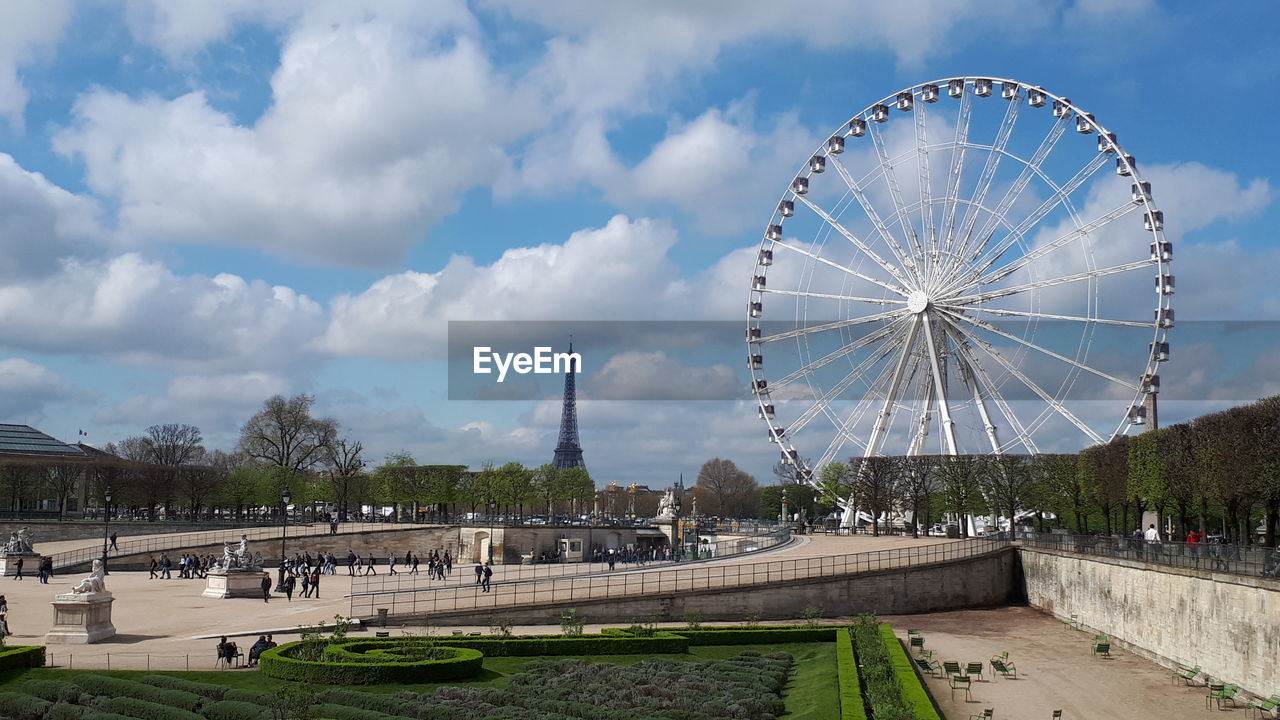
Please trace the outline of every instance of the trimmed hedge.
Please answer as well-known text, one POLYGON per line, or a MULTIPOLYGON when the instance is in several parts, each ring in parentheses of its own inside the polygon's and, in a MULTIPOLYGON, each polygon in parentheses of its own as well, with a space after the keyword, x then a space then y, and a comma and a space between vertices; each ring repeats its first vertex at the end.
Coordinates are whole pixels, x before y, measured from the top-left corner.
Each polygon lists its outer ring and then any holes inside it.
POLYGON ((45 646, 14 646, 0 649, 0 670, 41 667, 45 665, 45 646))
POLYGON ((648 638, 639 638, 624 634, 609 634, 573 636, 529 636, 511 637, 493 636, 483 637, 449 638, 447 642, 450 647, 477 649, 490 657, 644 654, 684 654, 692 643, 682 635, 673 632, 661 631, 648 638))
POLYGON ((202 713, 207 720, 252 720, 256 718, 271 718, 270 711, 255 704, 241 701, 223 700, 209 704, 202 709, 202 713))
POLYGON ((766 644, 786 643, 825 642, 834 641, 844 626, 798 626, 784 627, 731 627, 688 630, 673 629, 668 632, 688 638, 690 646, 766 644))
POLYGON ((22 693, 12 692, 0 692, 0 717, 12 720, 42 720, 48 709, 53 703, 43 699, 22 693))
MULTIPOLYGON (((329 685, 347 685, 436 682, 472 677, 481 670, 483 657, 481 651, 460 647, 435 647, 434 651, 451 653, 449 657, 420 660, 397 660, 395 655, 385 653, 375 661, 364 659, 357 661, 304 660, 289 655, 290 651, 304 644, 300 641, 265 650, 259 657, 259 669, 267 676, 281 679, 329 685)), ((348 645, 371 645, 374 649, 391 650, 396 647, 393 643, 370 641, 358 641, 325 648, 325 652, 348 645)), ((226 698, 234 699, 229 692, 226 698)))
POLYGON ((838 633, 836 641, 838 681, 838 691, 841 720, 867 720, 860 684, 857 662, 854 653, 850 632, 846 629, 838 633))
POLYGON ((99 706, 102 710, 142 720, 205 720, 201 715, 184 710, 130 697, 112 697, 102 702, 99 706))
POLYGON ((53 702, 75 703, 82 691, 78 685, 64 681, 31 679, 22 683, 18 688, 24 693, 53 702))
POLYGON ((143 683, 165 689, 182 691, 198 695, 213 701, 222 700, 228 690, 226 686, 197 682, 170 675, 147 675, 137 679, 143 683))
POLYGON ((46 713, 45 720, 80 720, 93 712, 92 708, 65 702, 59 702, 52 705, 46 713))
POLYGON ((89 694, 114 697, 124 696, 164 706, 168 706, 185 711, 196 711, 204 701, 202 696, 189 692, 164 688, 145 683, 108 676, 93 674, 83 674, 75 677, 74 684, 89 694))
POLYGON ((314 707, 317 717, 330 718, 334 720, 396 720, 406 716, 395 715, 338 704, 328 703, 314 707))
POLYGON ((917 669, 890 625, 881 623, 879 627, 879 632, 896 679, 902 699, 914 715, 915 720, 943 720, 918 673, 917 669))

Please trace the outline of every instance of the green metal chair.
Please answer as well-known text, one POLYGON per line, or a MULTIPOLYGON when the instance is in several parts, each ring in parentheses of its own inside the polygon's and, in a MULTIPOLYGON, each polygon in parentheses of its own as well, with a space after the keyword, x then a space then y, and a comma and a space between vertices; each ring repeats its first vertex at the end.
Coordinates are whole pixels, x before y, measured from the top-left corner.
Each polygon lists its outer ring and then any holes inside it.
POLYGON ((1013 662, 1009 661, 1005 661, 995 658, 991 658, 990 663, 993 670, 993 674, 998 672, 1007 678, 1012 677, 1016 680, 1016 668, 1013 662))
POLYGON ((988 708, 979 714, 972 714, 969 716, 969 720, 990 720, 993 716, 994 708, 988 708))
POLYGON ((1196 666, 1192 668, 1178 668, 1172 675, 1172 683, 1176 684, 1179 679, 1183 680, 1185 685, 1190 685, 1201 672, 1200 666, 1196 666))
POLYGON ((1062 720, 1062 715, 1063 711, 1061 709, 1053 710, 1053 714, 1051 720, 1062 720))
POLYGON ((1280 708, 1280 695, 1274 695, 1266 700, 1248 703, 1246 707, 1255 714, 1261 717, 1264 712, 1269 716, 1274 718, 1277 714, 1277 708, 1280 708))
POLYGON ((917 635, 909 637, 909 645, 912 650, 916 652, 921 652, 924 648, 924 637, 917 635))
POLYGON ((1111 658, 1110 651, 1110 642, 1095 642, 1092 647, 1092 654, 1096 656, 1100 655, 1107 658, 1111 658))
POLYGON ((955 691, 962 689, 966 692, 966 700, 971 700, 971 680, 968 676, 962 675, 952 675, 949 682, 952 696, 953 699, 955 691))
POLYGON ((943 667, 945 672, 948 677, 956 675, 960 675, 964 674, 962 669, 958 661, 949 660, 943 662, 943 667))
POLYGON ((924 657, 916 657, 914 661, 921 671, 929 674, 936 678, 941 678, 942 666, 936 662, 924 657))
POLYGON ((979 680, 983 680, 984 664, 980 662, 968 662, 966 666, 966 674, 970 676, 976 676, 979 680))

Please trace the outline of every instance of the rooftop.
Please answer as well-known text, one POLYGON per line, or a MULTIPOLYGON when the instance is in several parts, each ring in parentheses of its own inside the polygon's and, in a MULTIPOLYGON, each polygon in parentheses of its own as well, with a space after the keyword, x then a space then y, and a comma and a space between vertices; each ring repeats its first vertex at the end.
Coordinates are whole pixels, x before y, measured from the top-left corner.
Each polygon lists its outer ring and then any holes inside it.
POLYGON ((46 457, 67 457, 82 458, 86 455, 80 448, 64 443, 29 426, 12 424, 0 424, 0 457, 10 455, 46 457))

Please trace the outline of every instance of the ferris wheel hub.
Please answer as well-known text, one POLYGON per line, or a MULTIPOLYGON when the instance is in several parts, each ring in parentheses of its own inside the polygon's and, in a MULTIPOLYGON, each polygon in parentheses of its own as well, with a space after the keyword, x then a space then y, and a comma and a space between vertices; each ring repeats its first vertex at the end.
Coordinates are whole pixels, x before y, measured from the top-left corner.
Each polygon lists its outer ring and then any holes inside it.
POLYGON ((907 307, 908 311, 914 314, 922 313, 930 306, 930 297, 923 291, 917 290, 911 292, 907 298, 907 307))

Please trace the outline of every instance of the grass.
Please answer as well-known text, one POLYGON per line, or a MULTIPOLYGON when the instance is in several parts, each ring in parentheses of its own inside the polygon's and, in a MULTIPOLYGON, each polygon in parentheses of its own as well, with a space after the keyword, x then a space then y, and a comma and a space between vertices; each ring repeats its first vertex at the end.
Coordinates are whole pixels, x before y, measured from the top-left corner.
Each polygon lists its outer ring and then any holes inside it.
MULTIPOLYGON (((796 659, 795 672, 784 699, 788 720, 826 720, 838 706, 835 651, 834 642, 817 643, 785 643, 768 645, 694 646, 688 653, 668 655, 619 655, 575 656, 588 661, 630 665, 652 657, 689 662, 728 658, 746 651, 765 653, 788 652, 796 659)), ((89 673, 129 678, 150 674, 171 675, 197 682, 211 683, 242 689, 273 692, 284 686, 295 686, 292 682, 271 678, 255 671, 182 671, 166 672, 87 670, 69 670, 51 667, 0 672, 0 692, 27 679, 69 680, 78 674, 89 673)), ((526 663, 539 658, 530 657, 485 658, 482 673, 473 680, 431 684, 398 684, 351 687, 362 691, 388 693, 403 691, 430 693, 442 685, 473 685, 493 687, 505 687, 511 675, 519 673, 526 663)))

